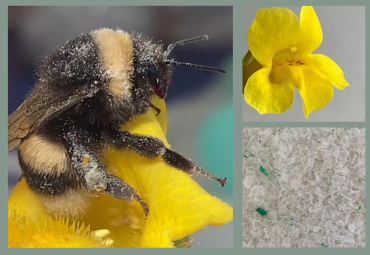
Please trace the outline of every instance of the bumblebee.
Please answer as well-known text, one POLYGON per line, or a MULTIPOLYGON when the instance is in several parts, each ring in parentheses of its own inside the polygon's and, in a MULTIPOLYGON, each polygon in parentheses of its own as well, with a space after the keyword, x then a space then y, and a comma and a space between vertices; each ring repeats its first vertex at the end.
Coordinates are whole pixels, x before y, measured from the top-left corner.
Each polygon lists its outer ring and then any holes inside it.
POLYGON ((165 51, 163 43, 155 43, 150 39, 136 33, 130 34, 121 30, 101 29, 80 36, 67 42, 53 52, 42 61, 37 71, 38 79, 33 89, 20 107, 8 117, 8 153, 19 146, 19 161, 22 171, 22 175, 31 190, 36 193, 49 212, 55 215, 70 215, 77 216, 84 211, 91 196, 104 193, 121 200, 127 201, 138 200, 147 216, 149 212, 148 207, 134 189, 122 180, 108 172, 101 159, 107 146, 120 150, 132 151, 149 159, 160 157, 167 164, 186 173, 200 175, 219 182, 221 186, 225 186, 226 178, 218 178, 206 172, 190 160, 173 150, 169 149, 157 138, 133 134, 121 129, 118 125, 126 123, 134 117, 146 113, 151 107, 160 115, 160 110, 149 101, 155 95, 162 99, 166 97, 173 69, 180 66, 224 73, 221 69, 176 61, 172 54, 174 47, 209 39, 206 35, 170 44, 165 51))

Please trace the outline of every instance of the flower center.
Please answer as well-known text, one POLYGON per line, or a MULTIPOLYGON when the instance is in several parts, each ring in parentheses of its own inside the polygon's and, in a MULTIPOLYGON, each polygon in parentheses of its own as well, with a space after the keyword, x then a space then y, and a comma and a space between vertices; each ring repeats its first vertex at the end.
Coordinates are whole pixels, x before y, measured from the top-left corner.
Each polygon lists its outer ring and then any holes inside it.
POLYGON ((296 56, 289 56, 284 58, 274 59, 272 62, 272 68, 269 76, 270 80, 273 84, 278 84, 282 83, 287 82, 287 80, 292 78, 294 80, 296 75, 298 75, 301 71, 301 66, 305 66, 306 62, 304 58, 296 56))

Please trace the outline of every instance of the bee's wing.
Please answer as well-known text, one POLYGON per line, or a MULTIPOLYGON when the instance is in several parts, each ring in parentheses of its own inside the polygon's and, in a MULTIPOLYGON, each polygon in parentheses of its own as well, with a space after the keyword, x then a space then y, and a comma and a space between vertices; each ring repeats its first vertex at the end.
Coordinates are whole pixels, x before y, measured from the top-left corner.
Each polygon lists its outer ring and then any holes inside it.
POLYGON ((45 98, 41 89, 35 92, 25 100, 23 104, 13 113, 8 118, 8 153, 22 144, 43 122, 56 116, 77 104, 82 100, 93 96, 98 92, 99 88, 91 84, 86 84, 84 85, 80 85, 67 96, 61 97, 51 97, 45 98))

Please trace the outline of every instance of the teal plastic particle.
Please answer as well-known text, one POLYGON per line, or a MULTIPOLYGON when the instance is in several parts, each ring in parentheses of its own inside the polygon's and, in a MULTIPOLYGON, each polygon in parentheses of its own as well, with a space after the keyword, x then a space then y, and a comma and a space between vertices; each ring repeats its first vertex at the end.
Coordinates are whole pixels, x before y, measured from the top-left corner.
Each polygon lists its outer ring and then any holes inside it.
POLYGON ((266 216, 268 212, 268 211, 260 207, 255 210, 262 216, 266 216))
POLYGON ((260 171, 265 175, 269 177, 270 179, 271 181, 271 179, 268 173, 263 167, 261 164, 260 169, 260 171))

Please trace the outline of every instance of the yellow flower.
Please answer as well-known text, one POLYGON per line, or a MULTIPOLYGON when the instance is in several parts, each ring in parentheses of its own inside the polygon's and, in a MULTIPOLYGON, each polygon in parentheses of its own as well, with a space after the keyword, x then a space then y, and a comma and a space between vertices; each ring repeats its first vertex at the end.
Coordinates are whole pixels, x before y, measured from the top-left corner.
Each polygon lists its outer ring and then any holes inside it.
MULTIPOLYGON (((294 99, 294 87, 297 88, 303 100, 303 111, 306 118, 313 111, 321 109, 331 101, 333 93, 333 85, 342 91, 348 84, 341 69, 335 62, 326 56, 319 54, 311 54, 321 43, 323 37, 320 24, 314 9, 310 6, 305 6, 301 8, 300 21, 295 14, 286 8, 270 8, 258 10, 254 21, 249 29, 247 39, 251 54, 260 65, 253 74, 246 75, 248 79, 244 89, 245 100, 261 114, 272 113, 281 113, 290 108, 294 99)), ((252 60, 247 61, 255 68, 257 64, 252 60)))
MULTIPOLYGON (((105 159, 108 166, 108 170, 135 188, 149 207, 149 217, 145 220, 143 210, 136 200, 130 203, 104 195, 93 199, 91 206, 81 218, 75 220, 62 218, 57 219, 50 217, 38 199, 29 189, 24 179, 18 183, 11 194, 8 203, 8 247, 175 247, 173 242, 181 239, 208 225, 219 226, 232 220, 233 215, 232 208, 225 203, 207 193, 187 174, 168 166, 160 159, 150 160, 129 152, 108 151, 105 159)), ((123 127, 132 133, 145 134, 159 138, 169 147, 165 137, 166 129, 166 114, 164 100, 155 99, 154 104, 162 110, 157 118, 154 111, 150 111, 127 124, 123 127)))

